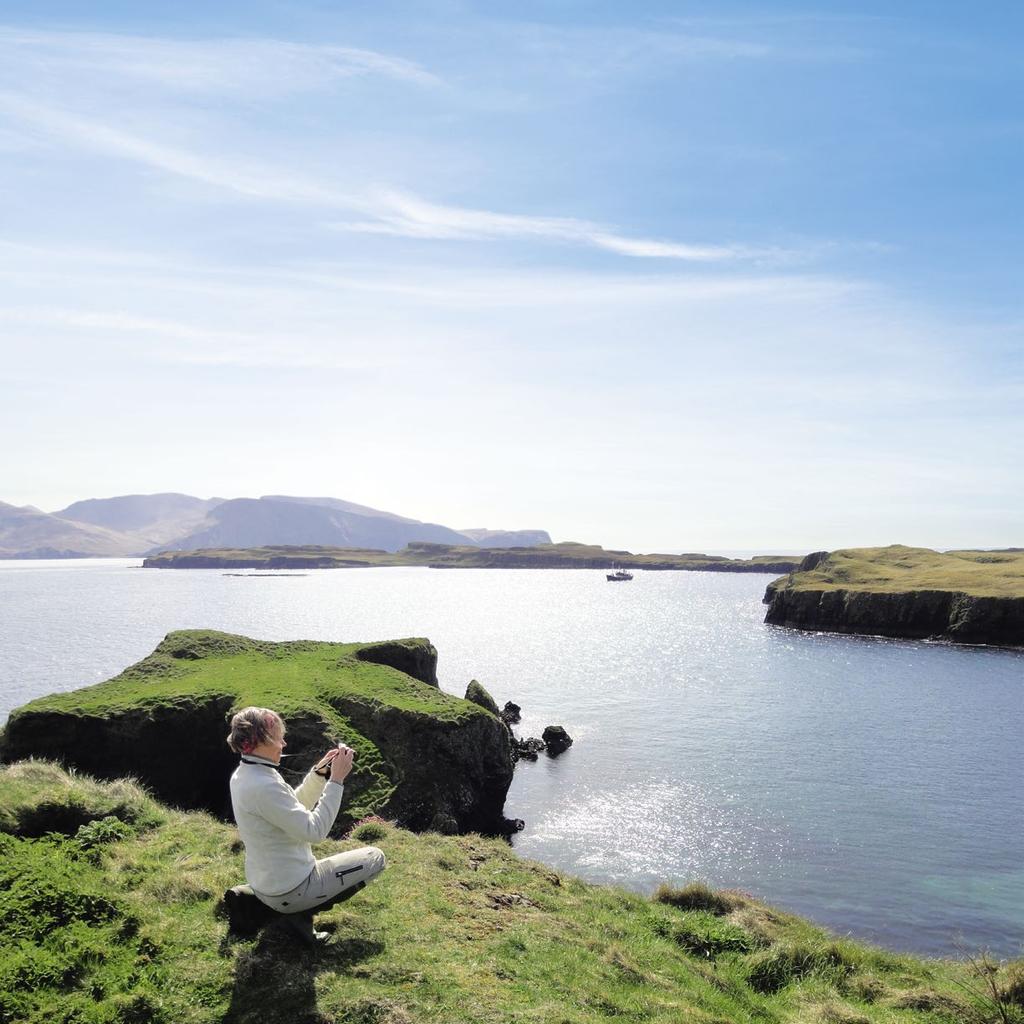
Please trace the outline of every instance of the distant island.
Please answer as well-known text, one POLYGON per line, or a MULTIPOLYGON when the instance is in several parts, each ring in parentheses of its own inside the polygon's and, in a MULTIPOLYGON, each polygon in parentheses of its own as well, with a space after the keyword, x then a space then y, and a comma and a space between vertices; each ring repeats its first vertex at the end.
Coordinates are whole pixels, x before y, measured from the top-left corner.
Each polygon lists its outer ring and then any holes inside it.
POLYGON ((454 529, 335 498, 269 495, 258 498, 200 498, 174 492, 83 500, 49 514, 31 505, 15 506, 0 501, 0 559, 41 559, 144 556, 168 549, 246 548, 262 545, 321 545, 381 549, 394 553, 414 540, 485 548, 526 546, 550 543, 552 537, 544 530, 454 529))
POLYGON ((570 542, 522 547, 488 548, 413 541, 400 551, 394 552, 373 549, 282 545, 240 549, 216 548, 188 551, 166 551, 146 558, 143 564, 146 568, 205 569, 213 568, 296 569, 348 568, 390 566, 427 566, 433 568, 500 568, 607 569, 615 566, 634 569, 769 573, 792 572, 800 563, 800 559, 792 556, 765 555, 743 560, 704 554, 636 554, 620 550, 606 550, 601 546, 570 542))
POLYGON ((1024 549, 943 551, 894 545, 881 548, 848 549, 809 554, 794 572, 769 584, 764 599, 768 606, 765 622, 799 629, 917 639, 934 638, 970 644, 1024 646, 1024 549))

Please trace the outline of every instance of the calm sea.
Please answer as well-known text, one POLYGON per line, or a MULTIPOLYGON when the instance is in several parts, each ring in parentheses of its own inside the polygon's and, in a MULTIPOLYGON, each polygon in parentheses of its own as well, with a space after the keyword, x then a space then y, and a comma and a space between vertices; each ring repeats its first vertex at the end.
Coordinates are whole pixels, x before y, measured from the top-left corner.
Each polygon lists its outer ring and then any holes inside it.
POLYGON ((217 571, 142 570, 136 561, 0 562, 0 717, 34 696, 98 682, 148 654, 168 630, 205 626, 270 639, 368 640, 427 635, 439 648, 441 686, 460 695, 471 677, 479 679, 500 703, 513 699, 525 709, 521 733, 538 735, 546 724, 564 724, 577 742, 564 756, 518 767, 505 811, 528 822, 514 843, 521 853, 587 878, 650 892, 660 881, 706 880, 717 886, 738 887, 835 929, 898 949, 938 955, 985 946, 1001 956, 1021 955, 1024 944, 1024 809, 1024 655, 1015 652, 789 632, 762 624, 761 595, 771 576, 639 571, 633 583, 609 585, 599 571, 373 569, 320 571, 277 577, 229 576, 217 571))

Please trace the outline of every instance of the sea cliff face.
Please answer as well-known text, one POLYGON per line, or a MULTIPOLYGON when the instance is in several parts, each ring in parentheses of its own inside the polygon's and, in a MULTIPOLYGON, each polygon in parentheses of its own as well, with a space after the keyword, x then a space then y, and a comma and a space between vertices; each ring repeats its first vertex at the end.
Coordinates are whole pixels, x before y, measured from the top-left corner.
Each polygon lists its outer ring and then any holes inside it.
POLYGON ((209 631, 183 631, 170 634, 150 656, 104 684, 34 701, 12 714, 0 742, 0 759, 7 762, 33 757, 53 759, 102 779, 135 776, 166 802, 188 809, 204 809, 223 816, 229 812, 227 783, 238 759, 224 743, 231 713, 249 704, 275 708, 286 720, 289 758, 281 764, 286 779, 294 784, 328 747, 341 739, 356 750, 356 766, 348 782, 339 827, 374 813, 416 830, 501 832, 503 804, 513 775, 508 730, 491 713, 437 689, 435 648, 423 639, 367 644, 308 642, 274 643, 209 631))
MULTIPOLYGON (((806 557, 798 571, 769 584, 763 599, 768 606, 765 621, 771 624, 809 630, 918 639, 933 638, 968 644, 1024 646, 1024 595, 971 593, 956 587, 956 575, 950 576, 950 588, 912 585, 934 569, 921 554, 925 550, 894 547, 890 549, 864 549, 872 554, 871 560, 856 561, 857 549, 836 553, 818 552, 806 557), (869 564, 874 574, 888 561, 898 570, 890 576, 868 581, 869 570, 857 567, 869 564), (900 585, 899 571, 904 571, 908 578, 900 585)), ((983 554, 994 565, 1004 564, 1010 556, 1000 557, 1000 553, 956 553, 972 572, 984 558, 966 558, 970 554, 983 554)), ((944 567, 949 558, 930 552, 944 567)), ((979 587, 976 571, 968 585, 979 587)))
POLYGON ((801 629, 910 638, 940 638, 962 643, 1024 647, 1024 599, 980 597, 946 591, 917 591, 905 593, 880 593, 840 590, 825 591, 773 589, 769 586, 765 599, 769 605, 765 619, 768 623, 801 629))

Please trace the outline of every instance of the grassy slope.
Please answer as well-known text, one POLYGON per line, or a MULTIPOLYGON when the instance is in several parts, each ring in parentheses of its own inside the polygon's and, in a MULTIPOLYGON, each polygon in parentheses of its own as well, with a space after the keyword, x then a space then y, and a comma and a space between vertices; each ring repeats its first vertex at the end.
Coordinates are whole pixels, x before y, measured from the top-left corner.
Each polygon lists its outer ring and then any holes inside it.
MULTIPOLYGON (((733 894, 706 910, 684 910, 617 889, 590 885, 519 858, 504 843, 470 836, 417 835, 374 823, 357 827, 351 846, 370 840, 386 851, 389 869, 369 890, 317 919, 335 932, 331 946, 311 954, 271 927, 254 940, 230 937, 217 907, 221 892, 243 876, 235 830, 202 814, 174 812, 157 805, 130 783, 96 784, 40 762, 26 762, 0 769, 0 863, 0 1020, 89 1024, 120 1022, 351 1022, 405 1024, 410 1022, 588 1024, 612 1020, 668 1022, 814 1022, 844 1024, 997 1020, 992 1009, 966 993, 961 983, 973 984, 965 966, 886 953, 832 937, 807 923, 733 894), (49 827, 68 835, 29 839, 49 827)), ((1003 985, 1015 969, 1003 967, 995 979, 1003 985)), ((1021 1020, 1019 1008, 1010 1006, 1008 1020, 1021 1020)))
POLYGON ((795 573, 777 584, 793 590, 851 590, 877 592, 894 592, 936 590, 960 592, 979 597, 1024 597, 1024 552, 966 551, 937 552, 930 549, 894 545, 889 547, 836 550, 813 571, 795 573))
POLYGON ((217 560, 236 566, 268 566, 276 559, 287 559, 290 568, 301 568, 301 561, 308 560, 311 565, 328 559, 337 567, 358 567, 410 565, 459 568, 500 567, 525 560, 538 567, 576 563, 585 567, 607 567, 614 564, 638 568, 646 567, 696 569, 712 566, 771 564, 788 561, 795 565, 800 560, 789 556, 764 555, 745 560, 703 555, 638 554, 571 542, 509 549, 494 549, 417 542, 396 553, 368 549, 309 546, 271 546, 247 549, 205 549, 194 551, 168 551, 146 558, 147 567, 174 567, 177 561, 201 557, 217 560))

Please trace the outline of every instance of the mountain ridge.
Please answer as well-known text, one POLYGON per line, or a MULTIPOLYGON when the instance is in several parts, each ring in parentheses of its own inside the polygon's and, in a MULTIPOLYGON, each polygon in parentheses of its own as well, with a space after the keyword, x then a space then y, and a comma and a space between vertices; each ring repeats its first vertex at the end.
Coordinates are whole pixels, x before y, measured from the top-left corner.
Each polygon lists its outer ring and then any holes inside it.
POLYGON ((168 550, 185 551, 211 547, 249 547, 280 544, 318 544, 398 551, 415 541, 482 547, 531 545, 540 537, 550 544, 548 532, 535 530, 471 531, 479 536, 333 497, 266 495, 256 498, 200 498, 175 491, 83 499, 48 514, 32 506, 17 506, 0 502, 0 559, 102 557, 142 557, 168 550))

